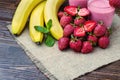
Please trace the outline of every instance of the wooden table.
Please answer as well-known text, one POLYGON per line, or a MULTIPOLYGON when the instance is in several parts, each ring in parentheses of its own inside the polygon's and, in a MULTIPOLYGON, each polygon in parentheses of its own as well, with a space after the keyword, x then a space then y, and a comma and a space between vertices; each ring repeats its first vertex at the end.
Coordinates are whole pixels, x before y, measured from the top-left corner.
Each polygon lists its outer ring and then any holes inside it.
MULTIPOLYGON (((6 26, 7 24, 11 23, 12 18, 15 11, 16 7, 20 0, 0 0, 0 80, 49 80, 46 76, 41 73, 36 67, 25 53, 23 49, 19 46, 11 35, 6 26)), ((76 80, 120 80, 120 60, 105 66, 104 66, 98 69, 83 76, 81 76, 75 79, 76 80)))

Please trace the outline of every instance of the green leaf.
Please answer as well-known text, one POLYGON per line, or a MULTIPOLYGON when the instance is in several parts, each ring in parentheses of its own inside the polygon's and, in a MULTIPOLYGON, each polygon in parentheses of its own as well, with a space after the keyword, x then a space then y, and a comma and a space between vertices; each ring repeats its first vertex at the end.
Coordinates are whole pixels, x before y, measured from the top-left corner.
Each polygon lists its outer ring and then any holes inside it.
POLYGON ((52 19, 50 19, 47 23, 47 28, 49 31, 52 26, 52 19))
POLYGON ((77 10, 78 12, 81 8, 82 7, 78 6, 77 10))
POLYGON ((52 36, 48 34, 46 40, 45 39, 45 43, 48 47, 52 47, 55 43, 55 40, 52 36))
POLYGON ((44 27, 40 26, 34 26, 35 29, 39 32, 45 33, 49 33, 49 30, 44 27))
POLYGON ((108 31, 111 36, 112 32, 112 28, 108 29, 108 31))

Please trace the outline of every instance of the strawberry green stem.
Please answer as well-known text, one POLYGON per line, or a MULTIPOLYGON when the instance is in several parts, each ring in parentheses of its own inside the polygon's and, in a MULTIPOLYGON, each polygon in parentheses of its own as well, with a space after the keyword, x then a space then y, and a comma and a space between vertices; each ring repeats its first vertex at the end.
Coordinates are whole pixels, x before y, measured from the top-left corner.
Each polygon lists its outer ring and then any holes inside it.
POLYGON ((97 22, 99 23, 97 24, 103 25, 105 23, 101 20, 97 22))

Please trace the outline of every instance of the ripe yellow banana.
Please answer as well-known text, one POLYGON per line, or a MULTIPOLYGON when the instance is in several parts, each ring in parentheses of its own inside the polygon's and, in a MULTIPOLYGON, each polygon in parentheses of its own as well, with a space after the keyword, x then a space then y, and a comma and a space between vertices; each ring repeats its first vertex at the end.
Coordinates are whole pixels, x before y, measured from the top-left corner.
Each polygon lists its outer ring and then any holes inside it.
POLYGON ((44 26, 44 9, 46 1, 44 1, 40 3, 32 12, 30 18, 29 28, 30 36, 33 42, 40 42, 41 43, 43 39, 43 33, 39 32, 35 30, 34 26, 44 26))
POLYGON ((15 12, 12 22, 12 30, 11 28, 12 33, 18 35, 22 32, 24 28, 30 13, 34 7, 42 1, 45 1, 43 0, 21 0, 15 12))
POLYGON ((44 12, 44 17, 46 25, 50 18, 51 20, 52 18, 52 26, 50 30, 51 33, 54 38, 58 40, 59 39, 63 36, 63 30, 59 22, 57 15, 57 13, 60 7, 64 2, 66 0, 47 0, 44 12))

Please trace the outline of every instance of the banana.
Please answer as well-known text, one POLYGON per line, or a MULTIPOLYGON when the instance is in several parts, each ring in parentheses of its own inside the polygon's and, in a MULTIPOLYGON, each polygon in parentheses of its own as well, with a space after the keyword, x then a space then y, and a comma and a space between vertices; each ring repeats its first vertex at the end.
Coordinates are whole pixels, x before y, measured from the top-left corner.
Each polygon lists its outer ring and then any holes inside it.
POLYGON ((30 13, 35 6, 41 2, 45 0, 21 0, 15 12, 12 22, 12 27, 11 32, 16 35, 18 35, 22 32, 24 28, 28 18, 30 14, 30 13))
POLYGON ((53 37, 58 40, 59 39, 63 36, 63 30, 59 22, 57 15, 57 13, 60 7, 64 2, 66 0, 47 0, 46 5, 44 11, 44 15, 45 23, 48 24, 46 23, 50 20, 48 19, 52 19, 52 23, 53 21, 52 26, 50 30, 50 31, 53 37))
POLYGON ((29 26, 29 30, 30 36, 33 42, 35 42, 39 43, 40 42, 41 43, 43 39, 43 33, 39 32, 35 30, 34 26, 44 26, 44 8, 46 1, 44 1, 40 3, 32 12, 30 18, 29 26))

